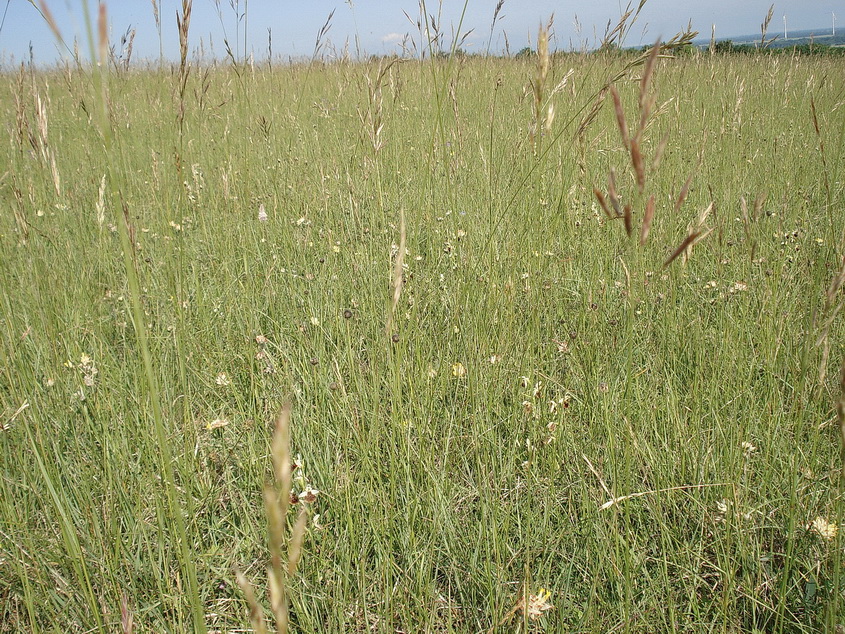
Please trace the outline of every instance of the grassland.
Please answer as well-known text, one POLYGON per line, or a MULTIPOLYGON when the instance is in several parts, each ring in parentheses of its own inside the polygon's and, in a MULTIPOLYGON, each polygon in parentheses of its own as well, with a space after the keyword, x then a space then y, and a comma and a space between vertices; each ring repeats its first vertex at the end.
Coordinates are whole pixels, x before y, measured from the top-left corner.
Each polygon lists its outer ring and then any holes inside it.
POLYGON ((287 581, 293 632, 752 632, 818 632, 842 622, 842 491, 839 423, 843 236, 843 73, 835 58, 696 56, 658 60, 645 95, 657 98, 641 135, 646 181, 640 193, 606 83, 613 78, 632 134, 638 127, 642 67, 625 55, 552 56, 540 96, 538 58, 231 66, 110 71, 106 92, 85 68, 3 74, 3 212, 0 216, 0 632, 241 631, 251 623, 235 570, 243 571, 266 606, 268 550, 263 488, 273 478, 270 444, 278 410, 290 401, 294 493, 318 489, 314 502, 299 501, 308 518, 298 571, 287 581), (622 203, 631 203, 632 236, 603 212, 592 190, 606 192, 611 168, 622 203), (653 194, 655 208, 646 245, 638 241, 646 200, 653 194), (691 232, 707 237, 665 267, 666 260, 691 232), (666 149, 656 170, 651 162, 665 136, 666 149), (581 125, 602 93, 594 120, 581 125), (687 200, 675 205, 690 175, 687 200), (537 613, 518 608, 532 597, 537 613))

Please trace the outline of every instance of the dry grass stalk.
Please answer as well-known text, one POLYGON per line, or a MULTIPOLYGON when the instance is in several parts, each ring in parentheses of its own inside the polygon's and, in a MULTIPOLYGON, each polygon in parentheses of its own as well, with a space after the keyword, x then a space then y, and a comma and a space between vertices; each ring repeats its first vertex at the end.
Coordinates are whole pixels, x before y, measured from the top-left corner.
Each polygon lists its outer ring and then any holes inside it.
POLYGON ((264 619, 262 610, 258 602, 251 584, 241 571, 237 571, 236 576, 238 584, 243 592, 249 607, 249 617, 251 625, 254 631, 259 634, 266 634, 267 630, 264 619))
POLYGON ((108 26, 106 7, 105 3, 100 3, 98 14, 98 58, 100 66, 104 68, 106 67, 109 57, 108 26))
MULTIPOLYGON (((40 13, 58 42, 64 42, 63 38, 56 22, 47 4, 44 0, 39 1, 40 13)), ((29 1, 34 5, 33 0, 29 1)))
POLYGON ((26 218, 22 192, 16 185, 11 185, 15 200, 15 204, 13 206, 13 212, 18 231, 20 234, 20 244, 26 244, 29 237, 29 224, 26 218))
POLYGON ((106 180, 106 175, 103 173, 98 191, 98 199, 95 207, 97 223, 101 228, 105 221, 105 202, 106 180))
POLYGON ((393 333, 393 325, 396 311, 401 295, 403 280, 403 269, 406 246, 406 227, 404 209, 400 213, 400 241, 398 251, 395 257, 392 284, 393 292, 391 306, 385 328, 387 336, 391 337, 393 333))
MULTIPOLYGON (((816 346, 821 348, 821 360, 819 365, 818 382, 819 387, 823 386, 826 378, 830 349, 830 329, 843 308, 843 303, 839 298, 841 290, 845 284, 845 257, 843 257, 839 270, 832 280, 825 294, 825 298, 822 310, 824 317, 816 343, 816 346)), ((812 319, 816 323, 816 314, 812 319)))
POLYGON ((843 362, 840 372, 839 395, 836 405, 837 419, 840 436, 840 461, 845 463, 845 362, 843 362))

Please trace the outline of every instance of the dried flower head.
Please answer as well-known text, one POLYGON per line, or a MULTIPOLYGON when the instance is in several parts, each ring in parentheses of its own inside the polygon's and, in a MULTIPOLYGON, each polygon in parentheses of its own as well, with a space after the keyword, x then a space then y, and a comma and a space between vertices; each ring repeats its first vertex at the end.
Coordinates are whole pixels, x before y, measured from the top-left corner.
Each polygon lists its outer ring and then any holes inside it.
POLYGON ((827 541, 833 540, 836 536, 838 532, 838 526, 834 523, 829 522, 825 519, 819 516, 813 520, 809 527, 809 529, 816 533, 823 539, 827 541))
POLYGON ((224 427, 229 425, 229 421, 224 418, 219 418, 210 422, 206 425, 206 429, 212 430, 224 427))

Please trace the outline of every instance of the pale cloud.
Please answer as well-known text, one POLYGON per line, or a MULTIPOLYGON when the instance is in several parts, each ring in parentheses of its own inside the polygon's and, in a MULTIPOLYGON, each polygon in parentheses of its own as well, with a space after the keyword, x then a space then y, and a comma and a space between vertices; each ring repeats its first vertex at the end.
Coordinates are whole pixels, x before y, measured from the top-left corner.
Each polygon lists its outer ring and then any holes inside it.
POLYGON ((405 35, 393 32, 383 36, 381 39, 382 43, 389 44, 396 44, 400 42, 404 39, 404 36, 405 35))

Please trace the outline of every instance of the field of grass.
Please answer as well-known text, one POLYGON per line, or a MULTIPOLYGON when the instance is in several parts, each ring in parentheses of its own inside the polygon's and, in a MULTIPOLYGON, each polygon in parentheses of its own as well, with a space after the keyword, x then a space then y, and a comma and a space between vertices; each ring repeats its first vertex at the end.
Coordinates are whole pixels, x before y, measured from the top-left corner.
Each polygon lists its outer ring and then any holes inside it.
POLYGON ((835 58, 696 56, 657 60, 646 87, 632 55, 552 55, 546 77, 538 57, 200 67, 110 71, 106 85, 89 69, 9 71, 2 75, 3 159, 0 240, 0 632, 235 632, 250 627, 249 607, 235 574, 250 580, 269 620, 266 488, 274 480, 271 443, 279 409, 289 402, 293 492, 303 498, 287 511, 288 534, 303 537, 298 570, 284 579, 295 632, 818 632, 843 621, 843 519, 839 367, 842 356, 844 76, 835 58), (631 139, 641 141, 642 191, 606 83, 614 80, 631 139), (613 214, 607 179, 613 169, 623 218, 609 220, 593 191, 599 189, 613 214), (654 212, 647 241, 640 245, 643 217, 652 195, 654 212), (664 266, 688 236, 702 240, 664 266), (305 532, 292 526, 304 508, 305 532))

